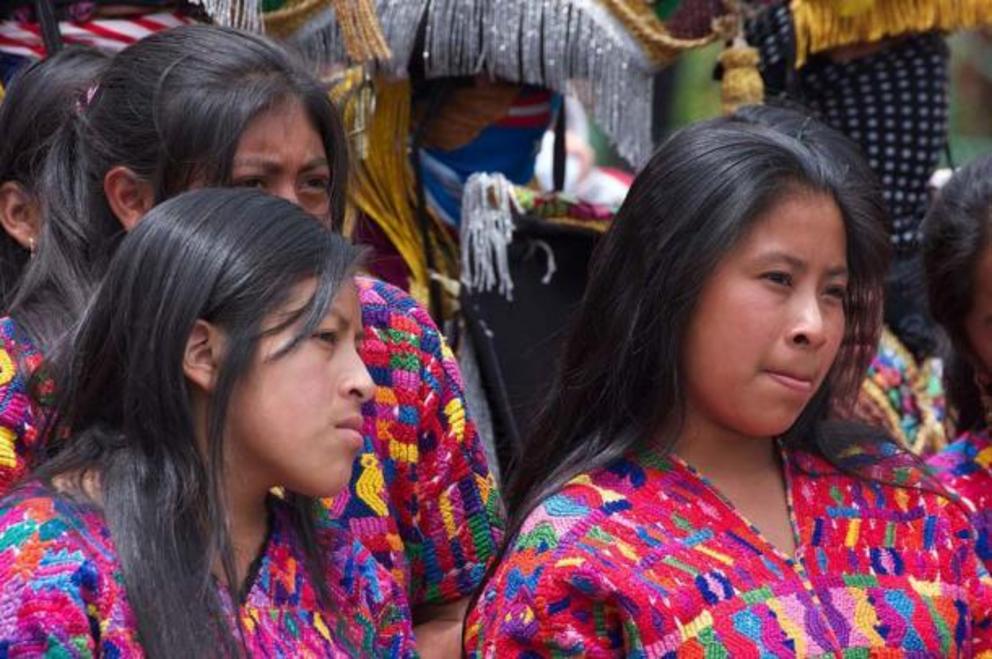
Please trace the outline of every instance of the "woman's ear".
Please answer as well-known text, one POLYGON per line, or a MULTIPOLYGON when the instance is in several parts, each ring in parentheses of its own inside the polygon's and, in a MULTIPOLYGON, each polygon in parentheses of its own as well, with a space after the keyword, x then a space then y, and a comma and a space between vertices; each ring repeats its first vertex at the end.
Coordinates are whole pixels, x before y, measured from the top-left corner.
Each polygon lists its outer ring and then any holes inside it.
POLYGON ((154 195, 151 184, 141 178, 130 169, 124 166, 117 166, 110 169, 105 175, 103 185, 106 198, 111 209, 126 231, 130 231, 137 223, 154 205, 154 195))
POLYGON ((41 218, 40 210, 34 197, 22 184, 15 181, 6 181, 0 187, 0 224, 5 232, 19 244, 33 253, 40 228, 41 218))
POLYGON ((203 320, 197 320, 188 338, 183 357, 183 372, 187 379, 197 388, 208 394, 214 392, 225 345, 225 336, 217 327, 203 320))

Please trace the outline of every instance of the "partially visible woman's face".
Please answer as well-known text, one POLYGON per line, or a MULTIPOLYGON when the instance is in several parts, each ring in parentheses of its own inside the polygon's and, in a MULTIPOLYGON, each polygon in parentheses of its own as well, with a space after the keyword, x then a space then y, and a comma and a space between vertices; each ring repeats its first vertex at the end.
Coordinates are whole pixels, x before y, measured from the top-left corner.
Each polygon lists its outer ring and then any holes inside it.
POLYGON ((258 116, 251 121, 238 142, 232 169, 232 181, 235 186, 256 187, 295 203, 311 214, 323 219, 330 217, 330 184, 332 174, 328 157, 320 134, 300 101, 293 98, 258 116))
POLYGON ((973 296, 971 308, 965 317, 964 325, 969 343, 974 355, 979 361, 978 366, 983 368, 987 376, 992 374, 992 245, 985 248, 976 265, 973 275, 973 296))
POLYGON ((825 379, 837 355, 845 333, 845 298, 848 283, 845 228, 839 208, 829 195, 799 190, 785 195, 751 226, 735 247, 724 256, 704 286, 688 329, 682 355, 683 375, 687 404, 687 426, 696 431, 709 429, 751 438, 768 438, 782 434, 791 427, 825 379))
MULTIPOLYGON (((357 351, 363 333, 357 290, 349 280, 336 297, 329 313, 313 333, 288 353, 275 355, 295 337, 298 328, 290 327, 261 340, 248 372, 233 392, 228 413, 228 464, 237 476, 263 488, 280 485, 300 494, 317 497, 333 496, 348 485, 355 457, 363 445, 361 407, 373 394, 373 382, 357 351)), ((283 314, 302 307, 314 292, 315 281, 310 281, 298 287, 283 314)), ((279 313, 263 322, 263 328, 280 325, 279 313)))

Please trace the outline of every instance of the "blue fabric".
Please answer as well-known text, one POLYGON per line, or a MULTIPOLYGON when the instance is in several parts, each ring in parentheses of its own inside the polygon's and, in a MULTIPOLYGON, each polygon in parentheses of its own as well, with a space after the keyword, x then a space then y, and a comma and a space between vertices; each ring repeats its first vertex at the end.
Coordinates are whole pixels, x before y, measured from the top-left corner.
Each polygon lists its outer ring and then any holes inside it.
MULTIPOLYGON (((426 197, 431 209, 450 225, 456 227, 460 224, 462 190, 466 181, 472 174, 480 172, 503 174, 509 181, 519 185, 528 184, 534 176, 535 165, 542 138, 548 127, 548 122, 532 127, 505 126, 498 122, 483 129, 476 139, 465 146, 452 150, 424 147, 419 151, 426 197)), ((561 108, 561 96, 555 93, 551 99, 551 117, 561 108)))

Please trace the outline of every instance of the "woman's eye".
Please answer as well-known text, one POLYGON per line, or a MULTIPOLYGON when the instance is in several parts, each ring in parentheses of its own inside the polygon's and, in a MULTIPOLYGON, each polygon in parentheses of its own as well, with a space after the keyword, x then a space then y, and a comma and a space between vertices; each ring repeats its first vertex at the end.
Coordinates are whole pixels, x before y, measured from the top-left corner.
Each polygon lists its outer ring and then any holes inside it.
POLYGON ((321 177, 312 177, 314 178, 309 178, 304 181, 304 186, 311 190, 317 190, 322 192, 326 192, 330 185, 329 179, 321 177))
POLYGON ((830 287, 826 290, 826 294, 831 297, 838 299, 842 301, 846 301, 848 293, 847 288, 843 286, 834 286, 830 287))
POLYGON ((338 336, 336 332, 330 331, 322 331, 314 334, 313 338, 317 339, 317 340, 332 346, 336 344, 338 340, 338 336))
POLYGON ((266 183, 264 179, 260 178, 245 178, 234 181, 234 186, 239 187, 265 189, 266 183))
POLYGON ((763 274, 761 277, 778 285, 787 286, 791 286, 793 280, 790 274, 783 272, 774 271, 763 274))

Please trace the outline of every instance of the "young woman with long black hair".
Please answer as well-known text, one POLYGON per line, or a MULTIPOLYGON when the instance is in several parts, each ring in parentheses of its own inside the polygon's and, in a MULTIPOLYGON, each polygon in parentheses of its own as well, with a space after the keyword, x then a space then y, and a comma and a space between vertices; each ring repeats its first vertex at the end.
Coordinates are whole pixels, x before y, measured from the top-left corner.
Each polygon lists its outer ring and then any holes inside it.
POLYGON ((973 521, 978 533, 978 552, 988 567, 992 568, 992 438, 989 434, 992 420, 992 156, 983 156, 962 167, 941 189, 923 224, 923 251, 931 313, 950 339, 953 352, 948 360, 945 378, 947 384, 948 404, 958 435, 957 440, 930 460, 940 479, 975 506, 973 521))
POLYGON ((872 175, 841 135, 787 110, 764 109, 693 125, 671 136, 640 174, 595 257, 589 283, 544 410, 505 493, 510 515, 506 544, 467 621, 465 649, 471 655, 494 657, 581 656, 963 656, 985 647, 989 613, 987 574, 976 557, 966 512, 948 501, 913 458, 872 430, 833 420, 833 410, 853 400, 877 340, 887 251, 884 212, 872 175))
POLYGON ((295 205, 254 190, 205 190, 188 193, 157 206, 122 243, 74 334, 52 358, 60 389, 44 443, 46 456, 33 475, 0 501, 0 647, 4 655, 197 657, 208 656, 408 656, 414 645, 404 593, 391 577, 316 498, 333 496, 348 485, 355 456, 363 446, 361 407, 372 395, 374 385, 357 351, 362 334, 361 316, 352 277, 358 252, 295 205))
MULTIPOLYGON (((39 191, 44 163, 53 134, 82 99, 84 93, 108 59, 97 51, 81 47, 69 47, 53 56, 27 66, 16 75, 0 105, 0 250, 0 308, 6 312, 24 270, 36 248, 41 228, 42 209, 39 191)), ((0 490, 23 475, 26 465, 23 455, 35 438, 37 427, 24 373, 34 369, 42 358, 37 350, 11 323, 0 323, 0 384, 3 395, 0 399, 0 490)))
MULTIPOLYGON (((320 84, 283 49, 262 37, 213 26, 183 27, 153 35, 117 54, 77 116, 55 136, 46 177, 47 220, 36 252, 6 321, 44 354, 85 305, 122 236, 156 204, 184 190, 207 185, 256 187, 289 199, 332 226, 342 222, 347 176, 347 147, 336 112, 320 84)), ((464 598, 474 590, 497 543, 501 518, 497 497, 475 426, 466 414, 456 361, 427 313, 405 293, 381 282, 359 277, 358 285, 367 335, 361 353, 378 388, 365 409, 366 448, 359 457, 351 487, 334 501, 333 508, 409 592, 414 616, 429 625, 417 631, 428 652, 445 647, 431 632, 439 632, 457 649, 464 598)), ((19 437, 38 422, 25 414, 9 430, 19 437)))
POLYGON ((5 309, 37 241, 42 215, 38 195, 41 173, 51 138, 65 119, 84 99, 85 92, 109 58, 97 50, 71 45, 52 56, 29 65, 20 71, 9 86, 0 107, 0 224, 3 230, 0 234, 0 308, 5 309))

